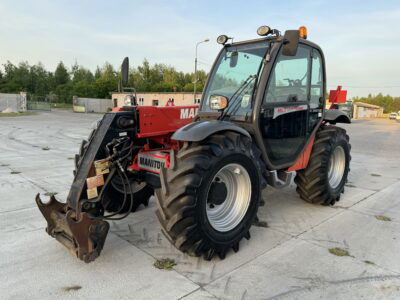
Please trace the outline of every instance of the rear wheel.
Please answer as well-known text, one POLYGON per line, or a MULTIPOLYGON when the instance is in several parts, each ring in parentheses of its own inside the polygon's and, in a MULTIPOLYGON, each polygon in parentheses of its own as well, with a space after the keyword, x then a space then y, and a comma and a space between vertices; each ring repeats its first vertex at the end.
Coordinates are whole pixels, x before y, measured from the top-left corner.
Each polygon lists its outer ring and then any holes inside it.
POLYGON ((317 133, 308 165, 306 169, 298 171, 295 180, 297 187, 297 191, 302 199, 308 202, 327 205, 333 205, 340 200, 340 196, 344 191, 344 187, 347 180, 351 158, 350 153, 351 146, 349 143, 349 137, 344 129, 334 126, 323 126, 317 133))
MULTIPOLYGON (((133 175, 128 175, 130 182, 130 189, 127 185, 125 188, 127 195, 125 205, 124 202, 124 187, 121 179, 118 175, 114 175, 104 194, 104 203, 106 203, 105 208, 107 212, 113 212, 126 213, 130 208, 131 190, 133 193, 133 203, 131 211, 134 212, 142 204, 147 208, 150 197, 154 195, 154 188, 143 181, 141 182, 135 179, 133 175)), ((75 155, 75 164, 74 177, 81 162, 81 160, 96 130, 95 128, 90 134, 88 140, 83 140, 78 154, 75 155)))
POLYGON ((165 169, 161 176, 162 188, 156 190, 158 205, 157 215, 162 227, 162 231, 176 248, 193 256, 203 255, 205 259, 209 260, 216 254, 222 259, 231 247, 235 252, 239 250, 239 242, 244 237, 250 239, 249 229, 256 215, 259 204, 261 186, 265 185, 261 172, 261 164, 258 156, 259 152, 253 147, 250 138, 231 132, 223 134, 216 134, 199 143, 186 142, 184 146, 176 155, 173 166, 169 169, 165 169))

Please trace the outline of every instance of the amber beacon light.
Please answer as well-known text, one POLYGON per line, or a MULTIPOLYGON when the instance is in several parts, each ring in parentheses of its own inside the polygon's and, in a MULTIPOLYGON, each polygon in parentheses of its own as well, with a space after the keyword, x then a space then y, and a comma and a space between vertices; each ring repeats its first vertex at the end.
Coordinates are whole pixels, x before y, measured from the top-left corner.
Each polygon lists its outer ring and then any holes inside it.
POLYGON ((305 26, 301 26, 300 28, 299 26, 299 37, 303 39, 307 39, 307 28, 305 26))

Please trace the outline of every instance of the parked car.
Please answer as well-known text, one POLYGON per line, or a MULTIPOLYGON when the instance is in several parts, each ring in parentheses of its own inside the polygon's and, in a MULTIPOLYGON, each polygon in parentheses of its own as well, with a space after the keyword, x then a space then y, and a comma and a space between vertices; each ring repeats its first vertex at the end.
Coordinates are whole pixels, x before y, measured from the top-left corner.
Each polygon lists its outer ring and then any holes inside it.
POLYGON ((389 119, 394 120, 398 117, 398 113, 394 112, 393 112, 389 114, 389 119))

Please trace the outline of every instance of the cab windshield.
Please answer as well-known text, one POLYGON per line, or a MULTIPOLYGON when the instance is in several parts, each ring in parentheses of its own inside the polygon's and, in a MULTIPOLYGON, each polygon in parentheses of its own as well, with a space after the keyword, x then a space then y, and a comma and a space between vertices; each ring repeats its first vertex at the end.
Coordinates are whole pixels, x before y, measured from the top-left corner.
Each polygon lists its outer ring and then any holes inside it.
POLYGON ((263 59, 269 46, 269 42, 263 41, 254 43, 227 47, 221 52, 215 66, 211 72, 209 81, 204 92, 201 110, 203 112, 216 112, 210 108, 209 102, 210 96, 215 95, 224 96, 228 98, 229 105, 225 110, 228 115, 244 116, 251 114, 252 108, 254 87, 257 82, 259 72, 260 74, 263 59))

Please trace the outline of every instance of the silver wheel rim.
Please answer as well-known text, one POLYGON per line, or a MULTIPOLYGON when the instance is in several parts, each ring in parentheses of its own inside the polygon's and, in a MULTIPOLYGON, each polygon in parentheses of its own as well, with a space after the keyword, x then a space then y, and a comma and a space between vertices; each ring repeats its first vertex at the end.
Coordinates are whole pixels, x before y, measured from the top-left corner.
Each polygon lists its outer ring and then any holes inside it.
POLYGON ((331 156, 329 161, 328 176, 328 180, 330 185, 333 189, 337 188, 340 184, 342 180, 344 173, 346 161, 345 153, 343 147, 341 146, 337 146, 334 150, 331 156))
POLYGON ((227 195, 224 202, 219 205, 216 204, 206 203, 206 212, 209 223, 214 229, 220 232, 226 232, 231 230, 237 226, 243 219, 250 205, 251 193, 251 182, 250 177, 246 169, 242 166, 235 163, 227 165, 220 169, 214 177, 212 182, 222 182, 226 185, 227 195))

